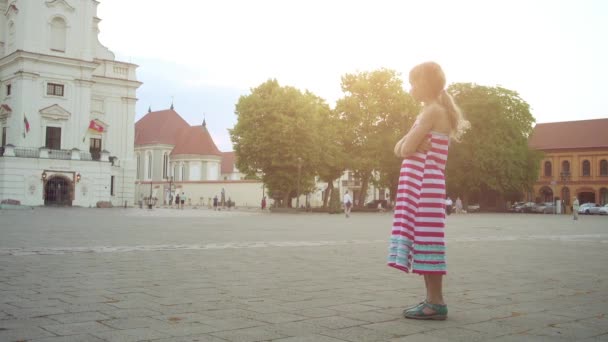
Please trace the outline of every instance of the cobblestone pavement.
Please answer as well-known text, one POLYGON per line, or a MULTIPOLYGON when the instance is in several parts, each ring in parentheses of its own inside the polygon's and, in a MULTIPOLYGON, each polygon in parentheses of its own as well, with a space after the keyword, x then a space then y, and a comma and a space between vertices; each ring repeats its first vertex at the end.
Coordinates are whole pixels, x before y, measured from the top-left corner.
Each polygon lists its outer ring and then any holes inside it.
POLYGON ((39 208, 32 210, 0 210, 0 341, 58 342, 63 341, 245 341, 318 342, 348 341, 608 341, 608 217, 584 216, 575 223, 569 216, 475 214, 448 217, 448 275, 445 281, 445 293, 450 312, 445 322, 410 321, 401 317, 402 309, 423 299, 423 281, 419 276, 409 275, 385 266, 391 219, 390 214, 354 214, 348 219, 341 215, 313 214, 273 214, 250 211, 219 212, 189 209, 61 209, 39 208))

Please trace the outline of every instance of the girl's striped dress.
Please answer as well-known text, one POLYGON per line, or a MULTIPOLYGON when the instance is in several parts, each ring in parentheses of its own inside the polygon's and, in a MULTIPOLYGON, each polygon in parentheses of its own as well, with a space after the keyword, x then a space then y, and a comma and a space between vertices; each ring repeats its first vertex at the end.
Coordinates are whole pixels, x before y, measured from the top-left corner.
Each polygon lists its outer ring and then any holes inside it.
POLYGON ((417 152, 403 161, 400 174, 389 252, 388 265, 406 272, 421 274, 446 274, 444 228, 445 230, 445 169, 447 160, 449 136, 431 131, 428 136, 431 140, 431 149, 425 153, 417 152))

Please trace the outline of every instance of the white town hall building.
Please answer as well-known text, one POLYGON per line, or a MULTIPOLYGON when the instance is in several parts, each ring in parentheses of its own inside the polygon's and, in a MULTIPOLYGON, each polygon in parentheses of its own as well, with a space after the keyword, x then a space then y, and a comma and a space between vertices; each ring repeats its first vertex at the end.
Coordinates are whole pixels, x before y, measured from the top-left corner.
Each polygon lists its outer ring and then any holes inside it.
POLYGON ((100 19, 96 16, 98 0, 0 0, 0 131, 2 144, 0 150, 0 200, 13 199, 27 205, 58 205, 94 206, 99 202, 110 202, 115 205, 132 204, 135 196, 134 126, 136 91, 141 84, 136 77, 136 65, 115 60, 115 55, 98 41, 100 19))

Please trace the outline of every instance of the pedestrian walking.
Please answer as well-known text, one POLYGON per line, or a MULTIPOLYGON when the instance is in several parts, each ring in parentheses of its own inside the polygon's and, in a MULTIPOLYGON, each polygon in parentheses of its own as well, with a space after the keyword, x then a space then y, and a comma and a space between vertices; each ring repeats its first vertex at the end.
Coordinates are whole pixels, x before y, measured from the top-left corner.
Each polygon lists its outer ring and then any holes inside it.
POLYGON ((349 190, 347 190, 344 195, 343 200, 345 211, 345 216, 348 218, 350 215, 351 210, 353 201, 348 191, 349 190))
POLYGON ((455 204, 456 213, 459 214, 463 212, 463 208, 462 199, 461 201, 460 197, 457 197, 455 204))
POLYGON ((446 214, 449 215, 451 214, 452 210, 453 202, 450 197, 447 197, 445 205, 446 205, 446 214))
POLYGON ((216 194, 213 199, 213 207, 216 212, 218 208, 218 198, 216 194))
POLYGON ((421 112, 407 134, 395 146, 394 151, 397 156, 404 159, 401 167, 389 250, 388 265, 403 271, 425 276, 426 298, 420 303, 404 310, 404 317, 410 319, 443 320, 447 319, 448 309, 443 297, 443 277, 446 273, 445 252, 445 178, 444 173, 448 155, 448 147, 450 139, 458 141, 469 125, 445 88, 446 82, 444 73, 438 63, 428 62, 415 67, 409 72, 410 93, 414 99, 424 104, 421 112))
POLYGON ((578 220, 578 211, 580 207, 579 202, 576 196, 575 198, 574 196, 573 201, 572 209, 573 215, 573 220, 578 220))
POLYGON ((266 204, 266 198, 264 195, 261 202, 261 209, 264 210, 265 210, 266 206, 267 202, 266 204))
POLYGON ((186 201, 187 197, 186 198, 185 192, 182 191, 181 195, 180 196, 180 202, 182 211, 184 209, 184 205, 186 201))
POLYGON ((178 210, 180 207, 180 195, 178 192, 175 197, 175 203, 178 210))

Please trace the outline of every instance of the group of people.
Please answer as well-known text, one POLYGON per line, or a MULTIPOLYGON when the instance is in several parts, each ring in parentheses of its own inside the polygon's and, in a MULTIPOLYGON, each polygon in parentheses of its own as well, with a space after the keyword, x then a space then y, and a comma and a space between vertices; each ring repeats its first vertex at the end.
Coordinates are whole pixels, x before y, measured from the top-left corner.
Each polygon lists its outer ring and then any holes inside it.
MULTIPOLYGON (((177 192, 175 196, 175 204, 177 209, 183 209, 187 199, 187 197, 184 191, 180 192, 182 193, 177 192)), ((169 205, 172 206, 173 201, 173 197, 171 194, 169 197, 169 205)))
POLYGON ((463 209, 463 203, 459 196, 454 203, 450 197, 447 197, 445 204, 446 214, 449 215, 453 212, 458 213, 456 214, 465 213, 467 212, 463 209))

